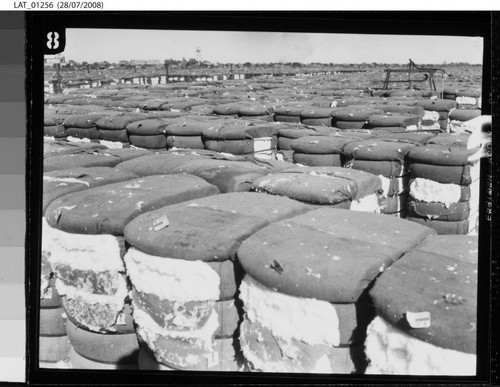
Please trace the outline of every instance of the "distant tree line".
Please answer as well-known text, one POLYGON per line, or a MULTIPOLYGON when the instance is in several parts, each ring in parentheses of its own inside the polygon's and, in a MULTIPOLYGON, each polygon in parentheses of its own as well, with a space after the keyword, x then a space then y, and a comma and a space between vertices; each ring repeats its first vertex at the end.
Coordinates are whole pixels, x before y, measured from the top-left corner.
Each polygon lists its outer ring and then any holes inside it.
MULTIPOLYGON (((310 63, 292 62, 276 62, 266 63, 248 62, 240 63, 213 63, 209 61, 199 61, 193 58, 177 60, 172 58, 162 61, 157 61, 153 64, 136 64, 135 61, 128 61, 110 62, 106 61, 98 62, 90 62, 84 61, 80 63, 73 60, 60 64, 62 69, 73 70, 104 70, 112 68, 120 68, 125 69, 149 67, 162 67, 166 64, 173 68, 187 69, 192 68, 228 68, 250 70, 253 68, 260 68, 273 69, 288 68, 298 69, 305 68, 330 68, 328 69, 341 68, 350 69, 354 68, 358 69, 397 68, 404 68, 408 64, 394 63, 378 63, 374 62, 370 63, 365 62, 361 63, 328 63, 314 62, 310 63)), ((420 66, 436 67, 451 66, 482 66, 480 65, 472 65, 467 62, 445 62, 441 64, 430 64, 416 63, 420 66)), ((52 67, 52 65, 46 65, 46 67, 52 67)))

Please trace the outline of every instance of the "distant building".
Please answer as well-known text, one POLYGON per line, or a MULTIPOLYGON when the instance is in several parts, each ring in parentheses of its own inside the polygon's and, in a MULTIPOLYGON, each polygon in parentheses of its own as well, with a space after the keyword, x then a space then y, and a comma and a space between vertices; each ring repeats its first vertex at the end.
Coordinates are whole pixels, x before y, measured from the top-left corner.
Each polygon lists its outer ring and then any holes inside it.
POLYGON ((146 65, 147 63, 147 61, 145 60, 131 60, 130 63, 132 65, 136 65, 134 66, 141 65, 146 65))
POLYGON ((62 57, 58 55, 46 55, 44 58, 44 65, 48 66, 52 66, 57 63, 65 63, 64 61, 64 57, 62 57))
MULTIPOLYGON (((129 62, 131 65, 138 66, 138 65, 142 66, 146 65, 148 66, 152 66, 161 65, 161 61, 159 60, 147 59, 149 60, 139 60, 135 59, 137 60, 132 60, 129 62)), ((121 65, 121 62, 120 63, 121 65)))

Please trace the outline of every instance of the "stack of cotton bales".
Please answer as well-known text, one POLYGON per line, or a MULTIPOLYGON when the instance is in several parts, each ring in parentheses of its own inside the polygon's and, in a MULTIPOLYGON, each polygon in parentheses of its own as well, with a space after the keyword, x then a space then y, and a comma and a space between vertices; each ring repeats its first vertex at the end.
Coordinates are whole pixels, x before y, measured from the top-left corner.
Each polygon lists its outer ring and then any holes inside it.
POLYGON ((420 122, 420 116, 413 114, 404 114, 387 112, 381 115, 377 114, 370 116, 368 120, 367 127, 372 130, 397 131, 414 130, 418 130, 420 122))
POLYGON ((62 301, 55 287, 55 278, 47 258, 50 252, 46 251, 46 245, 42 242, 41 279, 39 337, 39 366, 42 368, 67 368, 69 365, 69 358, 70 344, 66 330, 66 319, 62 307, 62 301))
POLYGON ((390 140, 382 138, 378 138, 348 143, 344 148, 343 153, 346 160, 344 167, 351 168, 368 172, 378 176, 382 180, 383 193, 381 197, 381 213, 391 215, 398 217, 406 217, 407 213, 409 186, 409 173, 408 164, 406 158, 409 151, 416 146, 408 142, 390 140))
POLYGON ((342 166, 343 162, 341 157, 343 149, 345 145, 356 140, 356 138, 345 137, 339 135, 337 136, 310 136, 302 137, 292 141, 290 145, 294 152, 293 155, 293 162, 309 166, 342 166))
MULTIPOLYGON (((343 163, 342 151, 345 145, 349 142, 373 137, 373 133, 360 130, 339 130, 334 128, 314 127, 310 128, 317 133, 309 136, 301 136, 297 139, 290 142, 290 148, 294 151, 293 156, 293 162, 309 166, 341 166, 343 163)), ((288 132, 292 135, 296 134, 293 132, 288 132)))
POLYGON ((58 155, 47 157, 44 161, 44 172, 51 172, 53 171, 79 167, 114 167, 122 161, 120 158, 109 154, 104 151, 99 149, 100 150, 82 150, 81 152, 58 155))
POLYGON ((470 133, 441 133, 429 139, 425 144, 434 145, 439 145, 443 146, 454 147, 467 148, 468 143, 470 138, 470 133))
POLYGON ((325 135, 332 134, 333 130, 331 128, 321 127, 309 127, 299 126, 293 127, 292 125, 288 127, 281 127, 278 131, 278 138, 277 145, 278 153, 282 156, 285 161, 293 162, 293 154, 294 152, 291 146, 292 141, 299 138, 308 136, 321 135, 325 135))
POLYGON ((304 108, 300 112, 300 122, 305 125, 318 126, 323 126, 330 127, 334 126, 332 122, 334 112, 340 110, 335 108, 331 108, 323 107, 325 108, 311 106, 313 107, 304 108))
POLYGON ((282 162, 264 160, 243 156, 236 156, 218 153, 206 150, 171 150, 163 153, 150 155, 121 163, 119 168, 129 170, 140 176, 148 176, 162 174, 191 174, 201 177, 211 184, 215 185, 222 193, 233 192, 249 191, 254 180, 290 165, 282 162))
POLYGON ((468 130, 467 122, 481 116, 481 110, 477 109, 455 109, 450 113, 449 118, 450 119, 449 128, 451 133, 462 133, 468 130))
POLYGON ((262 229, 243 242, 236 255, 246 273, 241 285, 239 296, 243 302, 245 314, 240 329, 240 340, 242 352, 251 370, 270 372, 328 373, 362 373, 366 367, 363 348, 366 327, 373 316, 373 311, 367 298, 366 290, 374 279, 404 253, 433 233, 431 229, 396 218, 336 209, 320 209, 273 224, 262 229))
POLYGON ((368 105, 372 105, 373 104, 372 108, 377 108, 375 105, 381 102, 380 99, 376 98, 371 98, 365 97, 361 98, 351 97, 353 98, 335 99, 335 100, 331 102, 331 106, 334 107, 352 107, 353 105, 357 105, 361 107, 368 105))
POLYGON ((295 127, 292 126, 288 127, 283 127, 279 129, 278 133, 277 150, 294 151, 291 147, 291 142, 296 139, 307 136, 322 134, 317 130, 312 128, 308 128, 300 126, 295 127))
POLYGON ((117 168, 105 167, 89 167, 87 168, 73 168, 65 169, 44 173, 43 178, 43 196, 42 213, 44 213, 49 204, 56 199, 64 195, 74 192, 80 191, 85 189, 132 179, 138 176, 131 172, 126 170, 121 170, 117 168))
POLYGON ((478 260, 477 237, 450 235, 443 236, 431 236, 406 254, 380 275, 369 292, 378 315, 367 328, 366 354, 370 362, 366 374, 429 375, 455 376, 460 375, 476 376, 477 298, 477 264, 478 260))
POLYGON ((340 129, 362 129, 366 128, 369 118, 374 115, 383 115, 384 113, 382 110, 362 105, 354 105, 343 108, 340 108, 334 113, 333 126, 340 129))
POLYGON ((214 120, 200 121, 187 119, 185 120, 179 120, 176 122, 170 124, 164 129, 167 137, 166 143, 168 148, 204 149, 205 147, 202 135, 203 131, 206 129, 214 128, 222 125, 220 121, 214 120))
POLYGON ((226 103, 221 103, 214 107, 214 113, 220 116, 237 118, 239 110, 243 107, 249 105, 247 101, 243 102, 235 100, 234 102, 226 103))
POLYGON ((270 223, 310 211, 310 207, 292 200, 259 193, 227 193, 161 208, 138 217, 129 223, 125 230, 125 238, 132 247, 125 257, 127 271, 133 286, 134 317, 137 323, 139 335, 154 355, 154 359, 148 359, 147 352, 141 354, 140 369, 162 369, 236 371, 241 368, 241 357, 237 343, 237 335, 240 316, 236 293, 242 275, 241 270, 235 259, 235 254, 242 241, 270 223))
POLYGON ((245 155, 256 156, 264 158, 271 158, 275 155, 277 140, 277 129, 272 123, 268 124, 250 124, 242 120, 243 124, 237 123, 232 123, 208 128, 203 131, 203 139, 205 144, 205 148, 216 152, 229 153, 235 155, 245 155))
MULTIPOLYGON (((418 145, 423 145, 428 143, 428 142, 439 134, 433 131, 416 131, 400 132, 380 131, 374 132, 376 131, 372 132, 375 138, 386 141, 393 141, 413 144, 418 145)), ((441 132, 439 135, 442 135, 441 132)))
POLYGON ((302 167, 298 166, 288 168, 280 172, 270 174, 257 180, 253 184, 253 190, 283 196, 313 205, 324 207, 324 206, 376 213, 380 212, 380 200, 379 193, 382 187, 380 178, 369 173, 338 167, 302 167))
POLYGON ((196 106, 205 104, 206 100, 199 98, 186 98, 169 98, 169 102, 160 105, 159 110, 163 110, 175 112, 187 111, 191 111, 192 108, 196 106))
MULTIPOLYGON (((145 111, 158 111, 160 110, 162 105, 168 104, 169 100, 170 99, 162 98, 155 98, 152 96, 144 96, 144 98, 140 104, 141 109, 145 111)), ((171 109, 167 106, 165 110, 169 110, 171 109)), ((137 100, 136 96, 133 98, 137 100)), ((175 101, 178 98, 174 98, 175 101)))
POLYGON ((65 126, 63 125, 64 121, 67 116, 66 114, 49 113, 46 109, 44 117, 44 136, 50 137, 54 137, 56 139, 64 139, 68 136, 65 126))
POLYGON ((127 129, 127 125, 133 122, 138 121, 144 119, 144 116, 140 114, 122 114, 124 115, 108 116, 103 117, 96 121, 96 125, 99 139, 104 141, 115 142, 119 142, 125 145, 129 144, 129 141, 127 129))
POLYGON ((76 114, 66 117, 63 123, 67 135, 73 137, 83 139, 98 140, 99 138, 98 131, 96 126, 96 122, 103 117, 107 115, 99 114, 76 114))
POLYGON ((214 109, 216 105, 215 104, 211 104, 206 102, 205 104, 193 106, 191 107, 190 112, 191 115, 198 115, 203 116, 207 115, 208 116, 214 114, 214 109))
POLYGON ((263 105, 259 103, 253 103, 255 104, 250 104, 246 106, 242 106, 238 111, 238 115, 241 119, 250 120, 261 120, 270 122, 274 121, 274 107, 271 105, 263 105))
POLYGON ((460 108, 471 109, 476 109, 481 107, 481 94, 479 91, 452 89, 445 89, 443 92, 443 98, 456 101, 460 108))
MULTIPOLYGON (((388 115, 401 115, 405 116, 407 115, 418 116, 418 120, 409 120, 403 121, 403 125, 400 125, 400 128, 404 130, 415 130, 420 129, 421 121, 425 114, 425 111, 423 107, 415 105, 413 105, 409 102, 405 103, 404 101, 400 103, 393 101, 386 104, 375 105, 376 108, 382 110, 388 115), (414 121, 418 121, 415 125, 414 121)), ((385 127, 372 126, 373 121, 370 125, 374 129, 376 128, 381 129, 385 127)), ((389 126, 389 130, 393 131, 393 126, 389 126)), ((380 122, 384 124, 384 121, 380 122)))
POLYGON ((43 234, 49 254, 48 259, 57 277, 56 287, 60 295, 64 296, 64 309, 68 319, 67 331, 72 346, 71 361, 74 368, 91 368, 122 369, 137 368, 138 344, 130 308, 129 287, 125 274, 125 266, 123 259, 126 249, 123 231, 128 222, 142 213, 170 204, 199 197, 218 193, 217 188, 194 176, 183 175, 145 177, 88 189, 62 196, 51 203, 45 211, 46 224, 43 229, 43 234))
POLYGON ((305 105, 291 105, 287 105, 277 106, 274 113, 274 120, 278 122, 300 123, 301 119, 300 115, 301 111, 308 107, 305 105))
POLYGON ((479 162, 467 160, 477 149, 469 150, 462 146, 453 146, 441 143, 442 144, 431 144, 413 148, 408 154, 411 181, 410 186, 410 194, 412 198, 409 205, 409 219, 434 228, 441 234, 468 234, 477 231, 479 200, 479 162))
POLYGON ((165 132, 167 125, 172 122, 170 119, 152 118, 150 119, 145 119, 129 123, 126 127, 130 143, 135 146, 141 148, 157 150, 167 150, 167 138, 165 132))
POLYGON ((117 149, 97 149, 77 147, 83 150, 78 152, 58 155, 47 157, 44 160, 44 172, 48 172, 80 167, 113 167, 124 161, 149 154, 150 152, 144 149, 125 148, 117 149))
MULTIPOLYGON (((51 241, 47 239, 47 233, 43 233, 42 272, 50 275, 50 285, 44 282, 42 277, 42 297, 40 315, 40 360, 48 368, 65 365, 62 363, 56 364, 48 360, 60 362, 69 357, 70 344, 67 336, 65 315, 62 309, 62 303, 55 286, 55 277, 46 256, 51 253, 45 244, 51 241)), ((76 168, 45 173, 43 177, 43 201, 42 212, 44 213, 49 204, 57 198, 67 194, 106 184, 133 179, 138 176, 130 172, 107 167, 95 167, 93 168, 76 168)), ((43 221, 44 227, 47 227, 44 219, 43 221)))
POLYGON ((425 113, 421 121, 421 129, 440 129, 443 131, 448 131, 449 116, 450 112, 457 107, 457 103, 455 101, 443 99, 439 100, 429 99, 431 100, 423 100, 417 101, 417 105, 422 107, 425 109, 425 113))
POLYGON ((56 141, 49 140, 48 142, 44 142, 43 153, 44 160, 51 157, 61 155, 71 154, 78 153, 83 150, 89 151, 96 150, 104 150, 109 148, 101 144, 89 142, 70 142, 61 140, 61 141, 56 140, 56 141))

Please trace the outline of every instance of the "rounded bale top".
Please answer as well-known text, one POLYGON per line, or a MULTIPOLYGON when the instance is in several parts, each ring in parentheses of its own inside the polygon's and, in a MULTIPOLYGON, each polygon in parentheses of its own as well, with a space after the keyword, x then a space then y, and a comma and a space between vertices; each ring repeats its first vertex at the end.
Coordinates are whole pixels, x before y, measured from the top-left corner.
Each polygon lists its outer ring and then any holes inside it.
POLYGON ((472 354, 476 354, 477 316, 477 264, 441 255, 427 251, 420 251, 415 249, 409 252, 381 274, 370 291, 377 313, 385 320, 410 335, 425 342, 444 348, 472 354), (424 313, 427 324, 422 327, 415 323, 414 315, 424 313))
POLYGON ((85 190, 60 197, 50 204, 44 214, 50 226, 70 233, 123 235, 123 231, 127 223, 142 213, 162 207, 202 196, 213 195, 219 193, 217 188, 196 176, 188 175, 158 175, 110 184, 85 190))
POLYGON ((338 303, 355 303, 359 297, 380 272, 380 268, 387 266, 398 258, 392 248, 350 239, 332 236, 312 227, 297 224, 290 220, 285 220, 265 227, 243 242, 237 253, 237 257, 246 273, 264 285, 280 292, 298 297, 311 298, 338 303))

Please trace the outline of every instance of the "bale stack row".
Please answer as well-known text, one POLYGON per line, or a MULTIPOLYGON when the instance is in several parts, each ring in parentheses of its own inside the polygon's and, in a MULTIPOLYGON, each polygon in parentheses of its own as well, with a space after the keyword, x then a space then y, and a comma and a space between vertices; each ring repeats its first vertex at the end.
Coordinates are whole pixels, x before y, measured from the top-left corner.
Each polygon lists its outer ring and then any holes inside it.
POLYGON ((309 207, 289 199, 262 194, 241 192, 216 195, 161 208, 138 217, 129 223, 125 231, 126 238, 132 247, 124 258, 133 288, 134 315, 137 322, 139 335, 147 348, 142 351, 140 369, 237 371, 242 369, 243 361, 238 341, 239 323, 242 315, 240 302, 236 295, 242 275, 241 269, 234 256, 242 241, 257 231, 273 222, 309 211, 309 207))
POLYGON ((422 129, 439 129, 443 131, 448 131, 449 115, 451 111, 457 107, 457 103, 454 101, 442 99, 437 99, 435 100, 423 100, 417 101, 417 105, 422 107, 425 109, 425 113, 422 119, 421 126, 422 129))
POLYGON ((477 163, 467 160, 472 153, 463 146, 468 139, 417 131, 423 127, 439 127, 473 114, 473 110, 457 109, 456 101, 409 100, 413 95, 385 100, 362 95, 362 89, 343 93, 298 82, 299 94, 280 80, 227 87, 212 85, 188 93, 183 85, 158 86, 155 91, 122 86, 91 97, 82 93, 52 99, 51 104, 71 103, 79 107, 94 106, 87 111, 51 114, 43 125, 58 136, 85 136, 113 148, 113 143, 147 149, 104 149, 95 143, 47 143, 45 159, 43 245, 46 258, 42 294, 40 360, 50 368, 72 364, 72 368, 343 373, 470 374, 475 360, 473 331, 475 304, 474 238, 462 235, 438 237, 434 234, 463 234, 472 231, 478 199, 477 163), (422 312, 431 312, 432 326, 411 326, 422 312), (283 158, 299 165, 275 161, 277 148, 283 158), (447 326, 464 333, 454 340, 447 326), (420 283, 427 283, 425 293, 417 289, 420 283), (359 97, 339 103, 338 97, 359 97), (450 365, 434 359, 452 358, 450 365), (437 275, 421 277, 430 270, 437 275), (411 221, 397 219, 409 215, 411 221))
POLYGON ((469 122, 481 116, 481 111, 478 109, 455 109, 450 113, 449 118, 450 119, 449 128, 451 133, 463 133, 470 130, 468 126, 469 126, 469 122))
POLYGON ((379 328, 368 329, 375 315, 368 290, 376 277, 435 231, 414 222, 338 208, 356 209, 364 199, 377 194, 381 187, 380 179, 370 173, 342 168, 289 167, 246 157, 225 156, 208 151, 179 150, 136 157, 110 168, 51 172, 45 182, 55 193, 46 208, 45 245, 57 279, 56 285, 63 297, 63 308, 68 317, 69 354, 73 368, 102 369, 193 370, 346 373, 363 373, 374 364, 364 346, 367 334, 379 328), (269 193, 233 192, 252 188, 269 193), (200 176, 171 174, 190 171, 200 176))
POLYGON ((299 166, 285 169, 279 172, 275 172, 256 180, 252 186, 252 190, 287 197, 314 206, 339 208, 376 213, 380 213, 379 198, 382 186, 381 181, 377 176, 369 173, 337 167, 304 167, 299 166))
POLYGON ((133 321, 129 286, 123 257, 126 251, 123 229, 128 222, 139 214, 167 204, 196 197, 218 193, 218 189, 195 176, 180 175, 176 176, 155 176, 129 180, 86 189, 59 197, 49 204, 45 212, 46 223, 43 229, 47 249, 50 253, 49 260, 57 277, 56 288, 63 297, 64 312, 68 316, 67 331, 72 347, 70 354, 71 362, 75 368, 124 369, 137 368, 138 354, 139 349, 133 321))
POLYGON ((39 360, 41 368, 68 368, 70 365, 69 360, 70 344, 67 333, 66 326, 66 316, 63 311, 61 298, 57 292, 55 285, 55 279, 53 271, 47 258, 50 253, 44 245, 42 248, 40 303, 39 342, 39 360))
POLYGON ((63 124, 65 119, 67 115, 53 113, 49 114, 45 113, 43 125, 44 124, 43 130, 44 132, 44 136, 51 137, 55 139, 66 139, 68 135, 66 132, 65 126, 63 124))
POLYGON ((333 373, 363 373, 367 365, 363 345, 366 333, 366 327, 373 317, 373 310, 367 297, 366 290, 378 274, 386 269, 405 252, 433 233, 431 229, 424 227, 416 227, 409 222, 395 218, 338 209, 323 208, 272 224, 258 231, 242 243, 237 255, 246 274, 240 286, 240 297, 243 302, 244 313, 239 340, 244 357, 250 370, 270 372, 333 373))
MULTIPOLYGON (((184 117, 169 116, 160 116, 148 118, 142 113, 132 113, 122 114, 118 113, 112 116, 95 114, 69 116, 64 119, 61 131, 62 135, 96 141, 108 146, 117 148, 131 146, 155 151, 173 148, 204 149, 240 155, 260 155, 267 158, 274 157, 277 143, 277 130, 274 124, 266 124, 261 121, 250 122, 245 120, 198 119, 194 116, 184 117)), ((49 123, 56 123, 59 118, 52 116, 49 123)))
POLYGON ((478 260, 477 237, 461 235, 445 235, 441 236, 430 236, 405 254, 377 278, 369 294, 376 311, 376 317, 368 324, 365 350, 369 363, 366 374, 428 375, 469 376, 476 375, 477 297, 477 274, 478 260))
POLYGON ((409 204, 409 219, 436 229, 439 234, 468 234, 477 232, 479 200, 479 162, 469 159, 478 149, 468 150, 463 142, 458 141, 446 136, 443 140, 436 139, 434 144, 430 144, 423 147, 416 147, 411 150, 408 155, 410 174, 410 194, 412 198, 409 204))
POLYGON ((481 94, 479 91, 462 88, 455 88, 457 89, 449 88, 445 88, 443 91, 443 99, 453 100, 457 103, 457 107, 463 109, 476 109, 481 108, 481 94))
POLYGON ((405 218, 407 214, 408 194, 409 190, 408 183, 408 178, 409 170, 406 158, 409 152, 416 145, 409 143, 381 139, 376 139, 352 142, 346 145, 343 151, 346 161, 344 165, 347 168, 351 168, 368 172, 380 177, 383 182, 383 193, 381 197, 381 213, 405 218))

